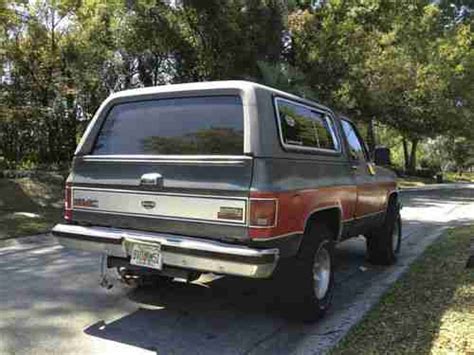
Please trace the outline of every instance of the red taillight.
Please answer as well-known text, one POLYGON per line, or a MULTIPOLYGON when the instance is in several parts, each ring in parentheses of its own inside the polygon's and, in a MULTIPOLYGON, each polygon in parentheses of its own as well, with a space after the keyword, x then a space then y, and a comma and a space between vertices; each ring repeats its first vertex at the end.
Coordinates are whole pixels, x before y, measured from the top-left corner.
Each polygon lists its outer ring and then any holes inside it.
POLYGON ((250 227, 264 228, 268 228, 276 226, 277 214, 277 199, 250 199, 250 227))
POLYGON ((71 183, 66 183, 65 190, 64 210, 64 219, 68 221, 72 220, 72 188, 71 183))

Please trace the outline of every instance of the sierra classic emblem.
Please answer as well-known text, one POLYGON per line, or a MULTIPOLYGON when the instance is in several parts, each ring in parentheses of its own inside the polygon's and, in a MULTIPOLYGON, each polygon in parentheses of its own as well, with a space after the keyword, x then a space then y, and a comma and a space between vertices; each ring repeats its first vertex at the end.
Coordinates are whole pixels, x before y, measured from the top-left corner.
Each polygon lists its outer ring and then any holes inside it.
POLYGON ((153 201, 141 201, 141 204, 143 208, 148 209, 153 209, 156 205, 157 204, 153 201))

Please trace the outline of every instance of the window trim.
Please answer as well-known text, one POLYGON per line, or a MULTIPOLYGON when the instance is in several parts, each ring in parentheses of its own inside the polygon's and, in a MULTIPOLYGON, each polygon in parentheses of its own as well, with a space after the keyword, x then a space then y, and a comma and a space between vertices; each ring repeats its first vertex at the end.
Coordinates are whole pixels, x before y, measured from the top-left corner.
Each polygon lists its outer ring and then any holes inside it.
POLYGON ((348 151, 349 151, 348 155, 351 161, 364 162, 369 163, 367 162, 372 162, 369 156, 369 152, 367 148, 366 144, 361 135, 357 127, 354 122, 347 118, 341 117, 340 119, 341 123, 341 127, 342 133, 346 142, 348 151), (352 149, 351 148, 347 135, 344 129, 343 124, 344 122, 348 123, 352 128, 361 146, 363 155, 365 159, 363 160, 362 160, 357 157, 358 158, 353 158, 351 153, 350 153, 352 149))
POLYGON ((278 133, 281 145, 284 149, 289 151, 310 152, 328 153, 329 154, 340 155, 342 151, 342 146, 340 137, 338 134, 338 129, 334 117, 331 113, 318 108, 289 99, 277 96, 273 100, 274 102, 275 114, 277 118, 278 133), (279 106, 278 104, 280 101, 289 103, 294 105, 303 107, 322 115, 329 123, 330 135, 336 148, 337 149, 330 149, 324 148, 303 146, 291 144, 286 143, 284 139, 283 134, 282 123, 279 111, 279 106))

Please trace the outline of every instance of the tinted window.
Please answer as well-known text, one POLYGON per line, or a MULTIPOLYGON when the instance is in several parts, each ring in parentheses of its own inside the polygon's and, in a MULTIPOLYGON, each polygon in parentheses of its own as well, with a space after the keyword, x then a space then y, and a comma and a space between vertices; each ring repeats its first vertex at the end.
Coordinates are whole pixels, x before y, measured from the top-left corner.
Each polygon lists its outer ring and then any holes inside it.
POLYGON ((342 120, 342 125, 344 133, 348 142, 351 154, 354 159, 365 160, 367 159, 366 155, 366 151, 363 142, 359 136, 354 125, 348 121, 342 120))
POLYGON ((99 134, 93 153, 97 155, 132 154, 167 155, 239 155, 243 154, 243 111, 240 96, 210 96, 212 97, 182 98, 142 101, 114 105, 110 111, 99 134))
POLYGON ((292 146, 334 150, 338 150, 337 142, 332 125, 331 121, 328 117, 321 113, 311 109, 309 107, 293 103, 283 100, 277 100, 277 104, 283 141, 284 144, 292 146))

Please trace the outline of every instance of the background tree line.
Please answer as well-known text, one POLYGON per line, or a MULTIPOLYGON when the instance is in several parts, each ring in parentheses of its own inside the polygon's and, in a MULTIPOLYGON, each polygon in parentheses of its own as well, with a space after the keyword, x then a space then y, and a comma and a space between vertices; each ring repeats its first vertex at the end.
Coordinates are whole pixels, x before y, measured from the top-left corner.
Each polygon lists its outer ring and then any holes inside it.
POLYGON ((103 99, 113 92, 129 88, 204 80, 241 79, 253 80, 317 100, 338 110, 362 124, 370 149, 380 142, 399 147, 400 162, 412 173, 423 161, 417 162, 417 153, 439 168, 446 168, 449 161, 458 168, 465 169, 474 163, 474 119, 473 115, 474 83, 473 16, 474 1, 368 0, 287 1, 283 0, 184 0, 180 1, 138 0, 25 0, 0 2, 0 19, 2 26, 0 37, 1 84, 0 105, 0 152, 5 166, 14 167, 68 164, 78 137, 103 99))

